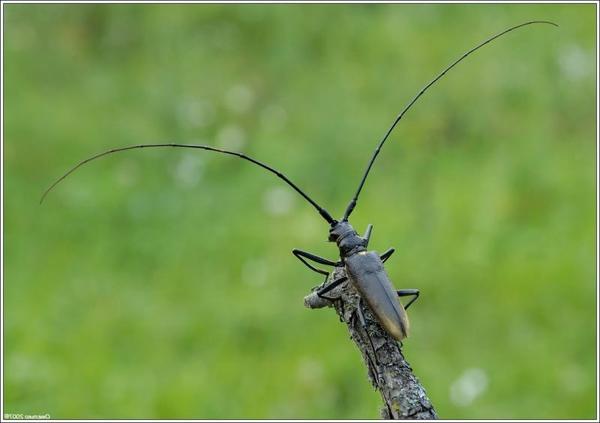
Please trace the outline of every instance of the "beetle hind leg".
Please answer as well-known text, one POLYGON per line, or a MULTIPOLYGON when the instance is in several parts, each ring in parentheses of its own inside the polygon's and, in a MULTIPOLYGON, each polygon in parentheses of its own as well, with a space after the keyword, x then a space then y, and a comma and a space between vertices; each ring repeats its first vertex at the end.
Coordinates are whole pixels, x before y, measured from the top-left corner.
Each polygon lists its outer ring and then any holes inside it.
POLYGON ((411 304, 415 302, 418 298, 421 292, 417 289, 404 289, 402 290, 398 290, 397 293, 399 297, 409 296, 413 296, 413 298, 404 306, 405 310, 407 310, 411 304))
MULTIPOLYGON (((359 320, 361 326, 368 340, 372 350, 374 359, 374 364, 372 361, 373 368, 377 370, 379 369, 379 362, 377 358, 377 351, 369 334, 367 328, 366 320, 364 314, 362 310, 362 298, 359 298, 356 308, 356 314, 359 320)), ((371 360, 370 356, 368 360, 371 360)))

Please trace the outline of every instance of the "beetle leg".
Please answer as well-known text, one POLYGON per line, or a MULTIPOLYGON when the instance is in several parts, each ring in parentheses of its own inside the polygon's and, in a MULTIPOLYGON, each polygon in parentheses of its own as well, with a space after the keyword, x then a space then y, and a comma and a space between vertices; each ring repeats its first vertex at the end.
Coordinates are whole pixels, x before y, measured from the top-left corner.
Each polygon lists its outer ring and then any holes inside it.
POLYGON ((345 311, 344 302, 342 301, 340 301, 340 312, 341 312, 339 316, 340 320, 340 322, 346 322, 344 321, 345 311))
POLYGON ((362 311, 362 307, 361 309, 362 303, 362 298, 359 298, 356 309, 359 320, 363 329, 366 329, 366 320, 362 311))
POLYGON ((349 278, 345 277, 341 277, 341 278, 334 281, 330 284, 322 288, 317 290, 316 293, 318 297, 332 301, 339 299, 340 298, 335 298, 329 297, 322 295, 330 291, 344 282, 349 278))
POLYGON ((306 260, 307 259, 311 260, 324 265, 335 266, 339 264, 326 259, 304 251, 297 249, 293 249, 292 252, 299 260, 309 268, 314 271, 321 274, 328 276, 329 272, 319 269, 315 267, 306 260))
POLYGON ((377 359, 377 352, 367 330, 366 320, 363 313, 362 308, 362 298, 359 298, 356 309, 356 312, 360 322, 362 328, 372 348, 373 354, 375 360, 375 364, 377 369, 379 368, 379 363, 377 359))
POLYGON ((403 308, 408 309, 411 304, 416 301, 419 296, 420 292, 418 289, 406 289, 402 290, 398 290, 397 293, 399 297, 408 296, 414 296, 403 308))
POLYGON ((390 256, 395 252, 395 250, 394 248, 390 248, 384 252, 380 257, 382 261, 383 262, 385 263, 390 256))
MULTIPOLYGON (((362 311, 359 311, 360 303, 359 302, 355 311, 351 316, 351 322, 357 318, 357 316, 365 333, 369 339, 371 345, 373 345, 370 339, 366 330, 365 326, 363 326, 363 321, 366 326, 366 323, 362 311)), ((379 372, 378 371, 378 365, 377 367, 368 353, 367 352, 366 357, 369 363, 369 367, 368 365, 369 372, 373 378, 377 380, 378 385, 379 383, 379 378, 380 378, 379 374, 375 378, 375 371, 379 372)))
POLYGON ((363 237, 366 241, 365 249, 367 247, 368 247, 373 227, 373 225, 372 224, 368 224, 365 234, 364 233, 363 237))

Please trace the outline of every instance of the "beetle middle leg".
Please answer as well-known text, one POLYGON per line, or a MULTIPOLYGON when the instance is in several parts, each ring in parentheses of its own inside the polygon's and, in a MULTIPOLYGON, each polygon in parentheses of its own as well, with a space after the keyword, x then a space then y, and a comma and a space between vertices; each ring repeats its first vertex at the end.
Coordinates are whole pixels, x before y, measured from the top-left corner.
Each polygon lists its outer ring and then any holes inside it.
MULTIPOLYGON (((368 224, 367 228, 363 237, 366 241, 365 248, 367 248, 371 237, 373 226, 372 224, 368 224)), ((380 257, 383 263, 384 262, 395 252, 395 248, 390 248, 384 252, 380 257)))
MULTIPOLYGON (((336 308, 339 307, 338 313, 340 318, 340 321, 344 322, 345 310, 344 303, 341 296, 334 297, 323 295, 332 290, 348 280, 347 276, 343 276, 338 279, 334 280, 327 285, 327 278, 320 286, 313 288, 313 292, 318 298, 326 300, 331 303, 337 303, 336 308)), ((327 305, 321 303, 320 307, 327 305)), ((305 299, 305 305, 306 303, 306 297, 305 299)), ((310 306, 310 304, 309 307, 314 308, 310 306)))
POLYGON ((335 288, 348 279, 346 276, 344 276, 332 282, 328 285, 321 288, 316 291, 317 296, 321 298, 326 299, 330 301, 334 301, 339 299, 340 298, 335 298, 329 297, 322 295, 330 291, 335 288))
POLYGON ((384 264, 390 256, 395 252, 395 250, 394 248, 390 248, 387 250, 382 254, 381 254, 380 258, 384 264))
POLYGON ((397 293, 399 297, 409 296, 413 296, 415 298, 413 298, 404 306, 405 310, 407 310, 411 304, 415 302, 418 299, 420 292, 418 289, 405 289, 401 290, 398 290, 397 293))

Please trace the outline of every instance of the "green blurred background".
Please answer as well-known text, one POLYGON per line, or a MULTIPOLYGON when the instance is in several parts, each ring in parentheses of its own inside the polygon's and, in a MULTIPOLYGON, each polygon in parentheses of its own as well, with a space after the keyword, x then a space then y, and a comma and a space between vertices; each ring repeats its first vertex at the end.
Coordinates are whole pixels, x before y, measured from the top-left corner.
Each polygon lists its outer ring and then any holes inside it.
POLYGON ((240 160, 197 151, 172 150, 128 152, 88 166, 61 184, 40 208, 39 194, 73 163, 106 148, 145 142, 196 142, 241 150, 282 170, 336 216, 342 213, 376 144, 403 105, 445 65, 479 41, 511 25, 534 19, 554 20, 562 27, 534 26, 514 32, 469 58, 426 94, 395 131, 373 171, 351 222, 361 233, 369 222, 375 226, 371 247, 381 252, 393 245, 398 251, 385 265, 397 288, 421 288, 422 297, 411 309, 412 335, 405 343, 405 353, 442 418, 593 418, 596 412, 595 155, 595 5, 4 5, 4 406, 7 413, 50 414, 52 418, 377 418, 381 399, 367 382, 365 367, 346 330, 331 310, 305 310, 302 298, 322 279, 301 265, 289 252, 295 246, 333 259, 336 246, 325 242, 328 227, 312 209, 275 177, 240 160))

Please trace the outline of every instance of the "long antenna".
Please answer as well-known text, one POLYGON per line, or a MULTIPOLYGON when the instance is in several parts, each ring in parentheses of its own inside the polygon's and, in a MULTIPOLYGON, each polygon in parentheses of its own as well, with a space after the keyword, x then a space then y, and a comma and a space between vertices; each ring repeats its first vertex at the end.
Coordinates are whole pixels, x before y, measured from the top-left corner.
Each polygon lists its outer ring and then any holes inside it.
POLYGON ((187 144, 166 143, 164 144, 142 144, 116 148, 97 154, 82 161, 73 167, 54 182, 43 194, 40 200, 40 205, 51 190, 68 176, 82 166, 92 161, 100 158, 104 156, 119 152, 136 149, 149 148, 159 148, 166 147, 199 149, 221 153, 236 156, 253 163, 271 172, 284 181, 290 186, 312 205, 316 208, 319 213, 330 225, 336 222, 326 210, 320 206, 296 185, 282 173, 267 165, 244 154, 223 149, 203 145, 187 144))
POLYGON ((405 114, 412 106, 425 92, 429 88, 445 75, 447 72, 472 53, 489 43, 507 33, 522 27, 533 24, 548 24, 558 27, 558 25, 549 21, 530 21, 509 28, 487 39, 466 52, 451 64, 420 90, 418 94, 413 98, 397 117, 391 126, 387 131, 374 152, 369 162, 365 172, 354 196, 348 205, 344 214, 343 221, 347 220, 356 205, 359 195, 364 185, 368 175, 375 160, 379 154, 382 147, 392 131, 405 114))

